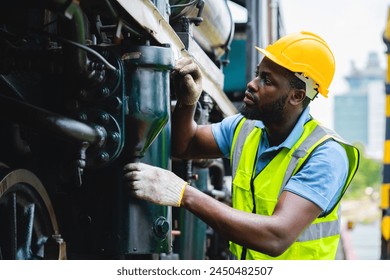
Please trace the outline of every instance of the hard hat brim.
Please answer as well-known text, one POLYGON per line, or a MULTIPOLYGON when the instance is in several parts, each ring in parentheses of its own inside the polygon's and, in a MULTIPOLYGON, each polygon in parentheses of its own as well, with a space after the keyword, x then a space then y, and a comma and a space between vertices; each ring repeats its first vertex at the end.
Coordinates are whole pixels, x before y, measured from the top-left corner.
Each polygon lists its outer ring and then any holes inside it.
POLYGON ((281 61, 276 58, 276 57, 266 50, 259 47, 255 46, 256 49, 265 56, 270 59, 277 64, 282 67, 285 68, 285 67, 281 61))

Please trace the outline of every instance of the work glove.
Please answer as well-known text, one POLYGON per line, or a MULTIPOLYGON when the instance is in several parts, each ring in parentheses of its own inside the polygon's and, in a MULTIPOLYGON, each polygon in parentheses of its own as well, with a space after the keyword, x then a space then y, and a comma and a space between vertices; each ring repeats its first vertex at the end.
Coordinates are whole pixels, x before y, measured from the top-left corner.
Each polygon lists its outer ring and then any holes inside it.
POLYGON ((125 175, 124 176, 126 184, 130 189, 131 194, 137 198, 149 201, 160 205, 180 207, 187 182, 182 179, 170 171, 160 168, 142 163, 130 163, 124 166, 125 175))
POLYGON ((188 105, 192 105, 196 104, 202 92, 202 76, 200 70, 198 66, 192 59, 188 58, 182 58, 177 60, 174 69, 171 74, 172 79, 177 100, 181 104, 188 105))

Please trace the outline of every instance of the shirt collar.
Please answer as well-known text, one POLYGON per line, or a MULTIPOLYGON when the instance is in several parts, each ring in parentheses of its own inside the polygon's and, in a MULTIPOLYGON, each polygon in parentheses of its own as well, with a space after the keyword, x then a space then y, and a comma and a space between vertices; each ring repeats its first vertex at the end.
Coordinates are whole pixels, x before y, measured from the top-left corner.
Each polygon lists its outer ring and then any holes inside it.
MULTIPOLYGON (((296 142, 297 142, 299 138, 302 134, 304 130, 304 126, 306 122, 310 120, 311 116, 310 115, 310 109, 308 105, 307 107, 302 113, 293 129, 287 138, 278 146, 272 148, 276 150, 283 147, 291 149, 296 142)), ((264 124, 260 121, 256 121, 255 126, 256 126, 262 129, 264 128, 264 124)), ((267 138, 266 133, 262 133, 263 137, 267 140, 264 142, 268 143, 268 139, 267 138)))

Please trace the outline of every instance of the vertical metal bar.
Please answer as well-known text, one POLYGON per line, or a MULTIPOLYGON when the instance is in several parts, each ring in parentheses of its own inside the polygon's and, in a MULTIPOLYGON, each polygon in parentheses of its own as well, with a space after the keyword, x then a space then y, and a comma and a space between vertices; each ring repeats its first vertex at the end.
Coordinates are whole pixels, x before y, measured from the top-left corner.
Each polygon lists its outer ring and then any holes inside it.
POLYGON ((277 26, 276 35, 276 39, 277 41, 281 37, 284 32, 284 28, 283 24, 282 17, 280 10, 280 5, 279 0, 276 5, 277 5, 277 13, 276 20, 277 26))
POLYGON ((268 39, 268 43, 273 43, 273 28, 274 30, 273 26, 274 22, 273 21, 273 1, 271 0, 267 0, 267 21, 268 39))
POLYGON ((10 236, 12 239, 12 245, 10 246, 11 250, 11 259, 16 260, 17 252, 17 245, 18 247, 17 240, 17 202, 16 193, 12 193, 11 198, 11 208, 12 214, 10 218, 12 219, 11 224, 12 227, 10 229, 11 233, 10 236))
POLYGON ((247 37, 246 52, 247 56, 246 59, 247 63, 246 76, 246 81, 248 82, 253 79, 253 74, 257 66, 260 61, 261 54, 254 48, 255 46, 264 47, 264 44, 262 40, 262 29, 263 31, 262 20, 263 13, 262 8, 263 4, 263 0, 246 0, 246 6, 248 13, 248 20, 246 30, 247 37))
POLYGON ((381 190, 381 199, 382 219, 381 228, 382 236, 381 255, 381 259, 390 259, 390 6, 388 12, 388 17, 386 27, 383 38, 387 48, 386 54, 387 56, 387 64, 386 87, 386 115, 385 140, 383 162, 383 180, 381 190))
POLYGON ((35 203, 30 203, 24 206, 21 212, 18 220, 19 222, 19 228, 22 224, 22 229, 19 229, 19 233, 18 240, 20 244, 17 253, 17 259, 30 260, 34 256, 32 250, 32 240, 34 229, 35 203))

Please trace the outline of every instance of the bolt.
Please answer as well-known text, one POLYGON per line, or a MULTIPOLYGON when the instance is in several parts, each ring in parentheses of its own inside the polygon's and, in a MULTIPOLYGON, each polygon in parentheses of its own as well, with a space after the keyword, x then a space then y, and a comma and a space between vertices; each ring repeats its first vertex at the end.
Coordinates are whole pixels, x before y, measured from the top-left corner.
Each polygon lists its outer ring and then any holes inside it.
POLYGON ((106 152, 100 152, 98 156, 98 158, 100 161, 104 163, 109 161, 110 157, 108 153, 106 152))
POLYGON ((109 122, 110 118, 109 114, 105 113, 101 113, 99 117, 100 121, 105 124, 107 124, 109 122))
POLYGON ((78 119, 81 121, 87 121, 88 117, 87 118, 87 114, 83 113, 81 113, 78 115, 78 119))
POLYGON ((161 238, 164 238, 168 232, 169 230, 169 224, 165 217, 160 217, 156 219, 154 223, 154 231, 157 236, 161 238))
POLYGON ((120 134, 117 132, 112 132, 109 134, 112 141, 116 143, 118 143, 120 140, 120 134))
POLYGON ((107 87, 103 87, 100 92, 101 96, 105 98, 106 97, 110 96, 111 94, 111 92, 109 88, 107 87))
POLYGON ((88 92, 86 90, 82 89, 79 91, 79 93, 80 97, 85 98, 88 96, 88 92))

